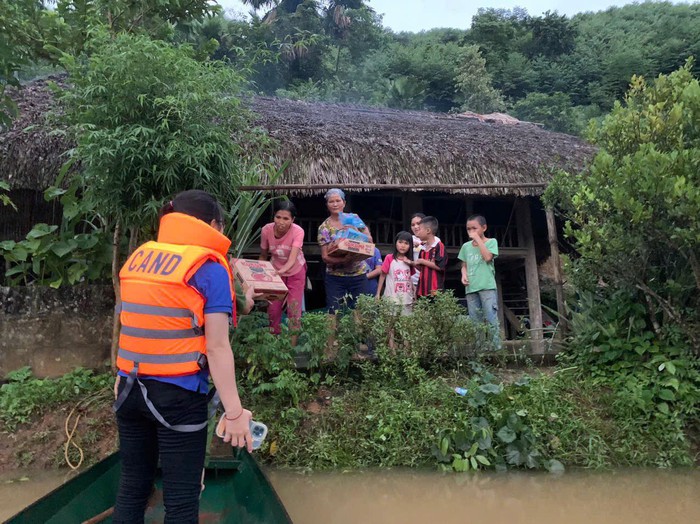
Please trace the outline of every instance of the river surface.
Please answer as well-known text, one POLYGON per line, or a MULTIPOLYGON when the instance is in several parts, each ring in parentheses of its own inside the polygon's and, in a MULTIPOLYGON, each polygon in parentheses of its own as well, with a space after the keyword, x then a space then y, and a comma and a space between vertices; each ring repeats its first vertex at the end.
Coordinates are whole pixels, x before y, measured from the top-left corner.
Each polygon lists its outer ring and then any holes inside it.
POLYGON ((444 474, 403 470, 357 473, 318 473, 308 476, 275 470, 268 474, 295 524, 462 524, 466 523, 511 524, 700 524, 700 471, 628 470, 602 473, 570 472, 560 475, 521 473, 444 474))
POLYGON ((0 476, 0 522, 4 522, 8 518, 76 475, 65 470, 22 470, 0 476))
MULTIPOLYGON (((465 523, 546 524, 700 524, 700 470, 622 470, 598 473, 570 472, 560 475, 521 473, 442 474, 431 471, 400 470, 342 473, 336 472, 305 475, 279 470, 269 470, 268 474, 295 524, 461 524, 465 523)), ((0 523, 4 520, 61 484, 71 476, 62 471, 23 471, 0 477, 0 523)))

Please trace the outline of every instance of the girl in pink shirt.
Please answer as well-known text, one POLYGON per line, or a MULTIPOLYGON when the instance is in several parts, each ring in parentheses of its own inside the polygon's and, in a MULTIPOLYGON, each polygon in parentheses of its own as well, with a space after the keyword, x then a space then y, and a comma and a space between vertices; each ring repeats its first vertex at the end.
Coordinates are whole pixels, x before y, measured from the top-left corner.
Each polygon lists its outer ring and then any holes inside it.
MULTIPOLYGON (((306 280, 307 266, 302 250, 304 238, 304 230, 294 223, 296 215, 296 209, 292 201, 282 201, 277 206, 274 217, 274 222, 267 224, 262 228, 261 237, 261 249, 260 260, 267 260, 269 256, 273 266, 288 288, 288 294, 286 300, 289 328, 293 333, 291 341, 292 345, 296 345, 298 333, 301 327, 301 312, 306 280)), ((271 331, 275 334, 279 334, 284 301, 271 301, 268 310, 271 331)))
POLYGON ((413 265, 413 242, 411 233, 403 231, 397 234, 394 253, 386 256, 382 265, 376 297, 380 298, 384 286, 384 297, 402 306, 401 313, 405 315, 411 314, 414 295, 414 285, 411 277, 416 270, 413 265))

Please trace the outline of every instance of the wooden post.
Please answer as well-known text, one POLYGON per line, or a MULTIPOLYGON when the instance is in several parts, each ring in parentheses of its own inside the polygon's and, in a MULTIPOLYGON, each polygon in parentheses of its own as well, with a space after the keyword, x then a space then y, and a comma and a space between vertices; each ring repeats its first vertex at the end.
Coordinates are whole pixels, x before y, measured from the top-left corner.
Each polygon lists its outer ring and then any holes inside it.
POLYGON ((120 254, 121 226, 119 221, 116 221, 113 236, 112 274, 112 282, 115 295, 115 308, 113 314, 113 320, 111 344, 110 357, 112 372, 117 370, 116 364, 119 345, 119 339, 121 326, 120 321, 120 314, 121 298, 119 274, 120 266, 120 254))
POLYGON ((423 212, 423 203, 422 196, 418 193, 414 192, 402 193, 402 223, 404 228, 410 232, 411 215, 418 212, 423 212))
POLYGON ((520 247, 524 247, 527 251, 525 258, 526 283, 527 289, 533 354, 540 354, 544 352, 541 302, 538 270, 537 266, 533 233, 530 204, 529 200, 519 197, 516 202, 516 216, 518 223, 518 236, 520 247))
POLYGON ((563 280, 556 225, 553 209, 548 206, 545 211, 547 224, 548 234, 554 273, 554 280, 556 295, 557 308, 559 327, 557 335, 562 336, 567 325, 566 309, 563 286, 563 280))
POLYGON ((498 297, 498 307, 499 325, 501 336, 501 342, 506 340, 505 309, 505 305, 503 299, 502 279, 499 271, 497 269, 496 273, 496 277, 498 297))
POLYGON ((466 219, 467 219, 474 214, 474 200, 472 196, 468 196, 465 201, 465 210, 466 214, 465 221, 466 223, 466 219))

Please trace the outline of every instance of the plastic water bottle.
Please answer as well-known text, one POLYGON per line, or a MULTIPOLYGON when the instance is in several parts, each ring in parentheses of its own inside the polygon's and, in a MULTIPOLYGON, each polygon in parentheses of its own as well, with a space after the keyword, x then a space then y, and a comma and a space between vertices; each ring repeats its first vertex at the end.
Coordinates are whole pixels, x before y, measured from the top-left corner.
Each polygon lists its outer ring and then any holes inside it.
POLYGON ((251 420, 250 425, 250 432, 253 440, 252 445, 253 450, 256 450, 260 448, 268 432, 267 426, 263 423, 251 420))
POLYGON ((464 388, 459 387, 455 387, 454 389, 455 393, 461 396, 465 396, 468 392, 468 390, 464 388))

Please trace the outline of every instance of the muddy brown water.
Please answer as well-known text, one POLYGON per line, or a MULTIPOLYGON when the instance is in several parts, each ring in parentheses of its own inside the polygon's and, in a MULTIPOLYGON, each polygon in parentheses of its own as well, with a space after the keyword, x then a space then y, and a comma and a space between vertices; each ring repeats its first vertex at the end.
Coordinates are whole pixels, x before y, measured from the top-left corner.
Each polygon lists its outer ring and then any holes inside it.
POLYGON ((23 470, 0 475, 0 522, 2 522, 73 477, 74 473, 68 473, 64 470, 23 470))
POLYGON ((700 524, 700 470, 673 471, 651 470, 626 470, 602 473, 570 472, 560 475, 517 473, 495 474, 442 474, 434 472, 394 471, 355 473, 318 473, 308 476, 274 470, 268 474, 295 524, 461 524, 465 523, 512 524, 692 524, 700 524))
MULTIPOLYGON (((341 473, 335 472, 306 475, 280 470, 269 470, 268 474, 295 524, 426 524, 498 523, 517 524, 648 524, 700 524, 700 470, 621 470, 601 473, 571 472, 555 476, 542 473, 470 474, 444 474, 428 471, 402 470, 341 473)), ((22 471, 0 477, 0 522, 4 520, 61 484, 69 478, 64 471, 22 471)))

